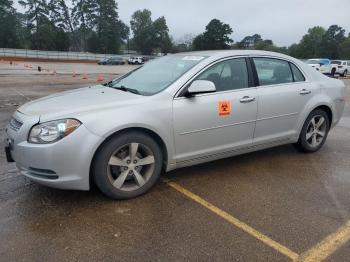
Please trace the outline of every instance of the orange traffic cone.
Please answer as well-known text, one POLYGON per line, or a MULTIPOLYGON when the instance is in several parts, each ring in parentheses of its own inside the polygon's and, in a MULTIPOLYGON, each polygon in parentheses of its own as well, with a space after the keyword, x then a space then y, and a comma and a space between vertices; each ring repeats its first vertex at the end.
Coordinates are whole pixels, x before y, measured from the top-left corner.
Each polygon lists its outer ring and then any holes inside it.
POLYGON ((88 79, 88 75, 85 73, 84 72, 82 79, 87 80, 88 79))
POLYGON ((101 74, 99 74, 97 78, 97 81, 100 82, 104 81, 104 76, 101 74))

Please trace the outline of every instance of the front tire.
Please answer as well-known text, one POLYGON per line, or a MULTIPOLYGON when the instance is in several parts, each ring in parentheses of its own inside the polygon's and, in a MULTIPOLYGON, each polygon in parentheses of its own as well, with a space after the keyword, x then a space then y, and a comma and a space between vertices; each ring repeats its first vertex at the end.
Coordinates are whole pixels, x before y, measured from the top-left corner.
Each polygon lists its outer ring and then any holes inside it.
POLYGON ((329 131, 330 125, 329 118, 326 112, 320 109, 315 109, 317 110, 312 111, 306 120, 304 124, 297 143, 296 142, 296 146, 299 150, 303 152, 310 153, 318 151, 322 147, 326 140, 329 131))
POLYGON ((93 177, 96 185, 104 194, 114 199, 129 199, 144 194, 156 183, 160 176, 162 169, 163 157, 162 152, 157 142, 147 135, 139 132, 130 132, 118 135, 107 141, 98 151, 94 160, 93 167, 93 177))
POLYGON ((346 77, 347 75, 347 70, 346 70, 342 73, 344 74, 341 74, 342 77, 346 77))

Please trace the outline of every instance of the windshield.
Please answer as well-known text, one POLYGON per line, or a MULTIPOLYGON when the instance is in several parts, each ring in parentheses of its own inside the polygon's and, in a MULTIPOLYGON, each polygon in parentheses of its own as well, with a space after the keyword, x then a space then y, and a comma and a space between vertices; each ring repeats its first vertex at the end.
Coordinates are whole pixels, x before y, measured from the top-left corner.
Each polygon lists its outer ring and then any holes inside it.
POLYGON ((340 65, 341 63, 341 61, 334 61, 334 59, 331 63, 331 64, 335 64, 340 65))
POLYGON ((152 95, 161 91, 166 88, 175 81, 181 76, 205 58, 204 56, 199 56, 171 55, 166 56, 153 60, 120 78, 112 81, 108 86, 116 88, 121 87, 135 90, 139 93, 143 95, 152 95))

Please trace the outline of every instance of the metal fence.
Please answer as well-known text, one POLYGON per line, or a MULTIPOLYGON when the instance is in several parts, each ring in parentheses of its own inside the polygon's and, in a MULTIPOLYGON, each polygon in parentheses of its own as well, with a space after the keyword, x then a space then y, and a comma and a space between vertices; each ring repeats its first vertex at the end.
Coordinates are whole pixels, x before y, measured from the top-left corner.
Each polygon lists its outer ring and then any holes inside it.
MULTIPOLYGON (((66 60, 86 60, 95 61, 103 59, 107 57, 118 56, 114 54, 98 54, 86 52, 73 52, 51 51, 32 50, 24 49, 18 49, 0 48, 0 57, 8 57, 31 58, 43 59, 66 60)), ((117 55, 124 57, 130 56, 125 54, 123 55, 117 55)), ((133 51, 129 53, 134 53, 133 51)))

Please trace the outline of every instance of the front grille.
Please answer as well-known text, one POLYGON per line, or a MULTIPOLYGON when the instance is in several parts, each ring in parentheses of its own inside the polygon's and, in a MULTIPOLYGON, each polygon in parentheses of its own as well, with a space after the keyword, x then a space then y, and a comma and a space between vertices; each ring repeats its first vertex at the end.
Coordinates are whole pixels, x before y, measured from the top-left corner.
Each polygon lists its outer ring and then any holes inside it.
POLYGON ((10 119, 9 126, 9 127, 15 131, 18 131, 21 127, 24 124, 13 117, 10 119))

